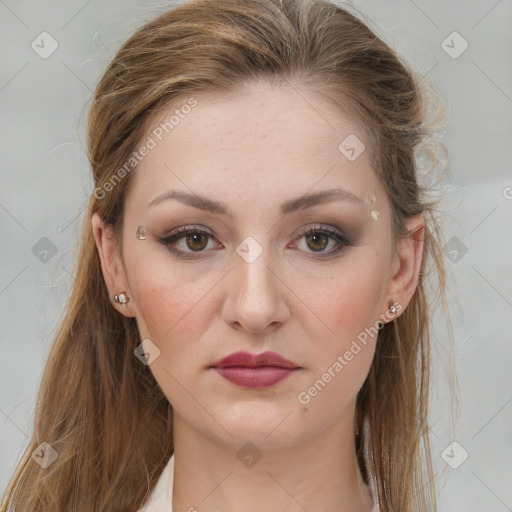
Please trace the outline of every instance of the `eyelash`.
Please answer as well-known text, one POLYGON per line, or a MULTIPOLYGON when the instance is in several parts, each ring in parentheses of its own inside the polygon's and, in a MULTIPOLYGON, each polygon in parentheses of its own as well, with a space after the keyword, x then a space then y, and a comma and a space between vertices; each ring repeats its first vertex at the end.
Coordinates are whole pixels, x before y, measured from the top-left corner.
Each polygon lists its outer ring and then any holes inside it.
MULTIPOLYGON (((313 253, 310 257, 314 259, 327 259, 342 252, 346 247, 355 245, 344 234, 336 229, 328 227, 315 226, 313 227, 305 228, 299 232, 299 236, 294 240, 298 240, 306 235, 313 234, 323 234, 334 240, 338 243, 338 248, 334 249, 327 253, 321 253, 321 257, 313 253)), ((181 239, 192 233, 204 234, 211 238, 216 238, 209 232, 192 226, 190 227, 181 227, 174 230, 167 236, 158 239, 170 252, 179 257, 185 258, 189 257, 194 258, 206 250, 188 252, 174 249, 171 246, 181 239)))

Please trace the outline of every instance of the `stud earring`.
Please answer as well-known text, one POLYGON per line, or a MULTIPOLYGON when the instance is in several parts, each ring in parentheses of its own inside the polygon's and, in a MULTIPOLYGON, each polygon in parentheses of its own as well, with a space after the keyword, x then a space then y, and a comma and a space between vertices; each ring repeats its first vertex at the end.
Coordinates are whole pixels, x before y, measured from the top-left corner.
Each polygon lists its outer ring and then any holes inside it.
POLYGON ((397 312, 398 311, 397 306, 392 298, 390 301, 388 303, 389 312, 394 316, 397 312))
POLYGON ((125 292, 122 292, 117 295, 114 295, 114 301, 120 304, 126 304, 130 299, 126 294, 125 292))

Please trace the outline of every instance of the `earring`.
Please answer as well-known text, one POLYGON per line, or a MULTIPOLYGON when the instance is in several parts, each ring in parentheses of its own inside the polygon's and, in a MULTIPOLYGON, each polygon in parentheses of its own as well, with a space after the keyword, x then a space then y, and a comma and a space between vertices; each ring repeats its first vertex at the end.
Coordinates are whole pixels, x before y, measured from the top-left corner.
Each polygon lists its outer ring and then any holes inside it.
POLYGON ((396 314, 397 310, 397 308, 395 304, 392 304, 390 307, 390 312, 394 315, 396 314))
POLYGON ((130 299, 126 294, 125 292, 122 292, 117 295, 114 295, 114 301, 120 304, 126 304, 130 299))

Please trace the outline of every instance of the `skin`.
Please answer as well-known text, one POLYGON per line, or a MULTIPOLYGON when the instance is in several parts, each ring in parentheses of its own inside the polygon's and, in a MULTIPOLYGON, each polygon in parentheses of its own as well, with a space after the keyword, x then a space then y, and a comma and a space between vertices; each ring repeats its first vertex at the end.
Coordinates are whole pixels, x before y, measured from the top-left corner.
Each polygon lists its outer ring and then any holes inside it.
MULTIPOLYGON (((389 301, 400 304, 396 318, 407 306, 417 286, 423 248, 424 220, 421 215, 408 218, 407 227, 411 233, 395 253, 391 233, 391 210, 385 192, 370 167, 365 150, 354 162, 347 159, 337 147, 350 133, 365 141, 353 122, 329 106, 314 92, 294 87, 252 82, 237 94, 217 96, 196 93, 197 105, 142 161, 134 173, 126 200, 122 248, 116 247, 110 232, 96 214, 91 221, 105 281, 111 296, 124 290, 131 299, 126 305, 112 304, 121 314, 136 318, 142 339, 150 339, 161 351, 148 367, 173 406, 175 450, 174 510, 229 511, 265 511, 370 512, 374 505, 359 472, 354 453, 353 426, 356 395, 368 373, 374 355, 376 338, 369 336, 366 344, 307 404, 299 403, 298 394, 307 390, 342 356, 365 328, 390 320, 389 301), (255 390, 230 383, 208 366, 238 349, 257 354, 271 349, 302 367, 272 388, 255 390), (148 208, 148 203, 168 189, 190 192, 226 203, 236 216, 232 219, 169 200, 148 208), (278 209, 285 201, 330 188, 343 188, 363 201, 340 200, 284 215, 278 209), (197 225, 214 235, 188 244, 183 237, 173 245, 193 256, 189 259, 176 257, 158 239, 175 227, 197 225), (334 238, 316 239, 298 234, 299 228, 317 225, 338 227, 350 236, 354 244, 329 257, 338 244, 334 238), (249 264, 235 250, 248 235, 256 240, 263 252, 249 264), (252 454, 262 455, 256 464, 247 468, 236 455, 247 442, 253 443, 252 454), (145 241, 134 236, 140 225, 148 229, 145 241), (377 219, 369 212, 379 210, 377 219), (325 259, 312 258, 325 253, 325 259)), ((175 111, 175 105, 163 117, 168 118, 175 111)))

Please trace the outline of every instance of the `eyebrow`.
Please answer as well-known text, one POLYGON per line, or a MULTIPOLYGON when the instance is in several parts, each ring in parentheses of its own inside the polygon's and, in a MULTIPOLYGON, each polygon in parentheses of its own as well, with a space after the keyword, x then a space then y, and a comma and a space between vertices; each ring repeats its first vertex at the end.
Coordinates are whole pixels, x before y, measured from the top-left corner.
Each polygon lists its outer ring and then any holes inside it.
MULTIPOLYGON (((363 200, 350 192, 338 188, 336 189, 330 189, 307 195, 284 202, 280 208, 281 213, 285 214, 313 207, 318 205, 330 203, 341 200, 347 200, 357 204, 364 204, 363 200)), ((196 194, 180 191, 172 190, 163 193, 154 199, 149 203, 148 208, 167 200, 176 200, 182 203, 202 210, 229 217, 234 219, 234 213, 225 203, 219 202, 196 194)))

